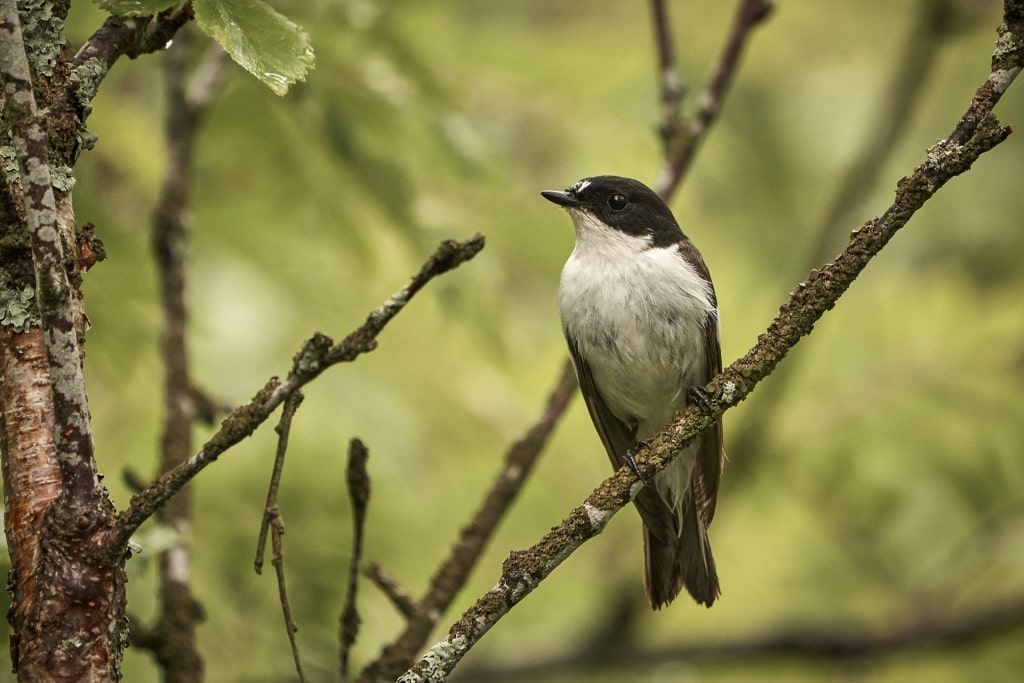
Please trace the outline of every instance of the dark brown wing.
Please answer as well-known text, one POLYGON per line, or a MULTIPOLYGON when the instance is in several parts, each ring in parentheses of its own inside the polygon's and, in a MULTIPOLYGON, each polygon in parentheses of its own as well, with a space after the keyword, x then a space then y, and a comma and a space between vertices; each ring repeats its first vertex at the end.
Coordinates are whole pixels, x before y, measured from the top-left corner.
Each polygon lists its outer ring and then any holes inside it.
MULTIPOLYGON (((719 485, 725 458, 722 423, 719 419, 703 436, 692 478, 696 506, 705 525, 709 525, 713 518, 715 510, 719 485)), ((719 322, 717 312, 717 300, 709 272, 699 252, 687 238, 678 245, 681 256, 694 266, 698 274, 709 284, 712 304, 716 309, 707 315, 704 327, 704 348, 708 364, 708 374, 700 380, 704 385, 723 370, 719 334, 719 322)))
MULTIPOLYGON (((697 508, 705 525, 709 525, 713 518, 715 510, 719 485, 725 458, 722 421, 719 420, 707 430, 703 436, 692 478, 697 508)), ((709 370, 705 383, 722 371, 721 348, 720 350, 717 314, 713 313, 708 315, 705 327, 705 350, 709 363, 709 370)))

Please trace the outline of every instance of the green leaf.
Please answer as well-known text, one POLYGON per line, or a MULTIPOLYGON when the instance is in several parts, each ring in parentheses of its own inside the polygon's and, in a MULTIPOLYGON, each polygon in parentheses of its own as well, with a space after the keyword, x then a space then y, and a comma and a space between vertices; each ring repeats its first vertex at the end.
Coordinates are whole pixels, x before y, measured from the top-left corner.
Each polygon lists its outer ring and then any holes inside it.
POLYGON ((179 0, 94 0, 100 7, 117 16, 142 17, 156 14, 176 4, 179 0))
POLYGON ((314 53, 307 32, 260 0, 195 0, 193 5, 196 21, 200 28, 224 47, 234 61, 265 83, 278 95, 284 95, 292 83, 303 80, 315 61, 314 53))

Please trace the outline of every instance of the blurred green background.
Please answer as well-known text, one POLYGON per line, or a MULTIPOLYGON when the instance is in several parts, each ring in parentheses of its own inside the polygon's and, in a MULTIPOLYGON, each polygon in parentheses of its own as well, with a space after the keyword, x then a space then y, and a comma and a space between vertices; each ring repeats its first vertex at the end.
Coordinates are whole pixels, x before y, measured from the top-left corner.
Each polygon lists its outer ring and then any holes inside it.
MULTIPOLYGON (((351 531, 344 481, 346 442, 357 435, 369 446, 373 487, 366 552, 418 596, 499 466, 504 449, 535 420, 566 356, 555 305, 558 274, 574 240, 568 219, 537 195, 591 174, 616 173, 654 183, 661 167, 655 61, 647 3, 560 0, 399 2, 276 0, 271 4, 311 32, 318 68, 282 100, 235 66, 202 131, 196 153, 188 293, 194 377, 210 394, 232 405, 245 401, 272 375, 286 373, 297 348, 316 329, 340 339, 405 282, 441 239, 485 233, 488 246, 477 259, 429 285, 381 336, 378 350, 315 381, 295 421, 281 495, 289 586, 305 667, 314 680, 333 680, 351 531)), ((631 628, 617 633, 622 646, 664 647, 760 638, 791 629, 885 632, 899 625, 944 623, 1024 597, 1024 273, 1019 265, 1024 248, 1024 139, 1014 135, 931 201, 764 385, 726 418, 727 466, 712 538, 724 592, 708 611, 682 598, 667 611, 651 614, 644 605, 639 519, 627 509, 499 624, 464 661, 465 669, 544 660, 574 651, 603 628, 622 601, 637 608, 631 628)), ((820 259, 841 249, 847 232, 886 209, 895 186, 951 128, 986 75, 1000 3, 957 1, 926 63, 903 133, 876 158, 859 200, 823 238, 830 206, 850 182, 849 170, 891 116, 886 86, 907 63, 906 44, 926 3, 783 3, 755 34, 723 113, 671 207, 710 265, 721 302, 725 363, 747 351, 791 290, 820 259)), ((127 466, 150 476, 155 466, 160 411, 159 320, 148 226, 163 171, 161 55, 119 61, 95 102, 90 124, 100 141, 79 163, 75 202, 78 221, 92 221, 110 256, 86 277, 89 389, 101 468, 119 508, 131 495, 119 476, 127 466)), ((253 574, 252 559, 276 440, 269 424, 199 477, 193 539, 195 589, 209 616, 199 633, 210 681, 282 681, 294 679, 273 576, 253 574)), ((780 657, 603 669, 593 681, 1015 680, 1024 669, 1024 631, 1020 628, 961 647, 841 660, 780 657)), ((476 573, 436 635, 495 581, 507 551, 532 544, 610 472, 581 400, 575 402, 476 573)), ((681 74, 694 94, 707 79, 731 20, 732 3, 670 3, 681 74)), ((384 598, 364 580, 356 667, 372 659, 403 623, 384 598)), ((145 551, 129 563, 131 613, 152 616, 156 555, 145 551)), ((73 7, 69 36, 75 49, 102 20, 102 12, 80 1, 73 7)), ((1024 129, 1024 84, 1017 83, 997 109, 1003 122, 1024 129)), ((126 681, 158 680, 144 651, 128 651, 126 681)), ((159 539, 148 526, 138 541, 151 549, 159 539)))

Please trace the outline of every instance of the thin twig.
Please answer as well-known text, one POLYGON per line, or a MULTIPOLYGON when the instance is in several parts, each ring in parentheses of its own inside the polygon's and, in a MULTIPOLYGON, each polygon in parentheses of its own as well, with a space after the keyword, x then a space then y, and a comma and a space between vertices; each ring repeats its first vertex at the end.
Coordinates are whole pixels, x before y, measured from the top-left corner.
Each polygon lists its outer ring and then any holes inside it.
POLYGON ((679 75, 666 3, 666 0, 651 0, 651 12, 655 37, 655 44, 658 58, 660 93, 662 116, 659 130, 665 158, 671 158, 673 151, 673 146, 679 139, 683 123, 681 117, 681 105, 686 93, 685 87, 679 75))
POLYGON ((358 439, 352 439, 350 443, 346 482, 353 513, 353 538, 347 590, 339 628, 340 656, 339 669, 342 682, 349 681, 349 662, 351 649, 356 641, 361 621, 357 605, 358 580, 362 557, 365 522, 371 491, 371 484, 367 469, 368 451, 363 443, 358 439))
POLYGON ((283 616, 297 674, 300 682, 305 680, 295 634, 298 629, 292 615, 287 590, 283 551, 283 536, 285 530, 277 499, 293 418, 304 398, 302 391, 296 391, 287 398, 282 409, 282 413, 275 430, 278 434, 278 443, 264 513, 261 524, 254 566, 256 573, 261 575, 264 560, 266 540, 269 531, 272 550, 272 565, 274 566, 283 616))
MULTIPOLYGON (((709 82, 697 99, 698 109, 690 119, 676 129, 676 140, 663 142, 668 157, 655 188, 662 198, 667 200, 675 191, 689 169, 699 144, 716 118, 739 64, 743 50, 753 29, 768 17, 773 7, 771 0, 741 0, 735 16, 727 42, 709 82)), ((659 31, 659 35, 663 31, 670 37, 665 40, 671 42, 670 34, 666 23, 659 31)))
POLYGON ((371 562, 364 567, 362 572, 389 600, 398 612, 406 619, 412 619, 419 609, 416 599, 400 585, 397 580, 377 563, 371 562))
POLYGON ((294 416, 304 399, 304 393, 296 390, 285 402, 279 422, 275 429, 278 435, 278 443, 262 520, 259 533, 254 563, 254 569, 257 574, 262 574, 265 554, 266 540, 273 518, 280 516, 277 504, 277 500, 288 442, 292 420, 294 416))
POLYGON ((283 521, 276 506, 270 511, 270 520, 272 555, 272 563, 274 567, 279 591, 279 597, 297 676, 300 683, 304 683, 305 679, 302 667, 300 654, 295 636, 298 630, 293 618, 287 591, 285 574, 282 537, 285 531, 283 521))
MULTIPOLYGON (((976 92, 969 108, 949 136, 928 150, 925 161, 897 184, 896 199, 883 215, 855 231, 846 249, 834 262, 812 272, 804 283, 800 283, 754 347, 706 385, 707 405, 693 404, 639 450, 637 467, 647 482, 673 460, 685 445, 700 435, 727 411, 748 396, 755 386, 775 369, 791 348, 812 330, 815 323, 834 305, 875 255, 946 182, 969 169, 980 156, 1004 141, 1011 131, 998 122, 991 110, 1024 66, 1024 0, 1006 0, 1006 23, 1002 26, 989 77, 976 92)), ((451 628, 446 638, 429 650, 416 665, 398 679, 403 683, 444 680, 460 660, 496 622, 530 593, 574 551, 601 531, 641 484, 634 472, 624 466, 600 485, 555 528, 528 550, 512 552, 505 562, 497 585, 470 607, 451 628)))
POLYGON ((295 357, 287 377, 283 381, 273 376, 252 398, 249 403, 236 409, 222 421, 221 427, 202 448, 185 463, 162 475, 142 492, 132 498, 130 506, 118 515, 112 527, 105 532, 101 543, 108 548, 121 548, 140 525, 184 485, 227 450, 253 433, 287 397, 317 377, 334 364, 351 361, 376 347, 376 338, 388 323, 422 287, 435 277, 451 270, 474 257, 484 246, 484 236, 478 235, 463 242, 448 240, 442 243, 406 286, 393 295, 385 304, 370 313, 365 323, 337 345, 327 336, 319 333, 307 340, 295 357))

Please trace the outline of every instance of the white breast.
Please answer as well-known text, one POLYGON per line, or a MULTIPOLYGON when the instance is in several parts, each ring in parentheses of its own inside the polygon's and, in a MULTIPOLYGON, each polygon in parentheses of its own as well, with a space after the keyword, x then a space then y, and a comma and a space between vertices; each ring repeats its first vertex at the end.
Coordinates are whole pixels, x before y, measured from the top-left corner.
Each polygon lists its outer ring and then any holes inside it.
POLYGON ((692 385, 703 385, 708 374, 704 330, 709 311, 716 315, 710 285, 681 257, 677 247, 651 248, 645 239, 608 228, 584 213, 571 211, 578 241, 562 272, 558 301, 563 325, 591 367, 594 381, 609 409, 622 421, 638 423, 638 438, 643 439, 655 434, 685 403, 685 392, 692 385))

